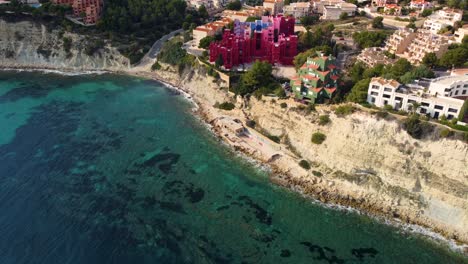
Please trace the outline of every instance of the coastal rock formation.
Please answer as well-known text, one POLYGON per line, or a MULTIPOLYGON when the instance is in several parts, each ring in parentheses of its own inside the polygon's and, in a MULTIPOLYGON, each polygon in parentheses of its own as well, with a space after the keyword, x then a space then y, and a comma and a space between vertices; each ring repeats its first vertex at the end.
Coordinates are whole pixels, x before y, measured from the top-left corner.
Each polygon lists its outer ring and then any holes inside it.
POLYGON ((254 120, 257 124, 255 129, 263 133, 279 137, 282 143, 268 143, 275 152, 274 157, 262 147, 247 144, 240 148, 242 139, 232 134, 227 136, 223 130, 221 136, 234 147, 270 164, 276 173, 272 175, 272 181, 322 201, 355 207, 376 215, 383 215, 387 218, 399 218, 405 223, 422 225, 440 233, 446 237, 466 243, 468 239, 468 151, 468 144, 457 140, 444 139, 434 140, 415 140, 400 128, 399 120, 378 118, 363 109, 345 117, 337 117, 331 106, 319 106, 316 112, 307 113, 294 101, 265 97, 260 100, 252 98, 248 101, 234 99, 222 82, 206 75, 202 67, 193 71, 188 71, 180 75, 165 64, 162 70, 148 75, 170 83, 179 87, 191 94, 200 107, 200 113, 208 122, 225 115, 242 120, 245 124, 246 120, 254 120), (236 103, 236 109, 229 111, 217 109, 212 105, 226 101, 236 103), (311 139, 312 134, 319 131, 326 135, 326 140, 321 144, 312 144, 311 139), (319 115, 330 115, 331 123, 319 125, 319 115), (301 159, 307 160, 313 167, 309 170, 302 169, 298 164, 301 159), (285 101, 289 107, 283 108, 279 105, 285 101))
POLYGON ((88 37, 66 32, 61 32, 56 29, 51 29, 42 24, 27 20, 10 22, 0 19, 0 67, 7 68, 33 68, 44 69, 77 70, 81 71, 92 70, 103 70, 120 71, 128 69, 130 66, 129 60, 120 54, 117 49, 105 44, 103 48, 95 46, 95 40, 88 37))

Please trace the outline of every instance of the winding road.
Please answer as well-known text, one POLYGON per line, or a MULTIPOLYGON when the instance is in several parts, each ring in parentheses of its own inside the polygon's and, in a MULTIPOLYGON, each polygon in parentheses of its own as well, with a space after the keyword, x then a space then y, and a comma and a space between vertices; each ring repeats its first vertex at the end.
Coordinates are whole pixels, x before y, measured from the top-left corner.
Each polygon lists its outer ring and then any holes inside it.
POLYGON ((159 39, 153 44, 151 48, 140 61, 139 63, 134 66, 136 67, 141 68, 151 67, 151 66, 155 61, 157 57, 157 56, 161 49, 164 43, 165 42, 176 35, 184 31, 182 30, 184 29, 179 29, 174 31, 173 31, 165 35, 159 39))

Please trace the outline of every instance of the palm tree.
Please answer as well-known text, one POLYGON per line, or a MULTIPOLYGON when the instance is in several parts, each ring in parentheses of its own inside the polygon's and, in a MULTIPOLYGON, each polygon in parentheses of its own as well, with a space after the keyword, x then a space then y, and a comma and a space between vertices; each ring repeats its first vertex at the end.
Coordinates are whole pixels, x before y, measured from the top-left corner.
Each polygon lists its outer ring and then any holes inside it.
POLYGON ((411 110, 413 114, 416 114, 418 109, 422 106, 420 105, 422 104, 416 102, 412 103, 412 108, 411 110))

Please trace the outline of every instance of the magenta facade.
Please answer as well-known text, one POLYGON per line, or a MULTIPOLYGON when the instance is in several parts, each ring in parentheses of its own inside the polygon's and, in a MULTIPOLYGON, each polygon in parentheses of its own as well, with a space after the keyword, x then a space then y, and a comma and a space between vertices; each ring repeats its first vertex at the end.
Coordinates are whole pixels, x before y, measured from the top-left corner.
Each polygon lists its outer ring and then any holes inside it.
POLYGON ((223 64, 226 69, 230 69, 235 66, 245 63, 249 63, 258 60, 267 61, 273 64, 278 64, 291 65, 295 56, 297 55, 297 37, 294 33, 294 26, 295 22, 294 18, 290 17, 276 16, 278 17, 262 17, 262 19, 255 22, 243 22, 235 21, 234 31, 224 30, 221 41, 211 43, 210 48, 210 62, 215 62, 220 55, 223 59, 223 64))

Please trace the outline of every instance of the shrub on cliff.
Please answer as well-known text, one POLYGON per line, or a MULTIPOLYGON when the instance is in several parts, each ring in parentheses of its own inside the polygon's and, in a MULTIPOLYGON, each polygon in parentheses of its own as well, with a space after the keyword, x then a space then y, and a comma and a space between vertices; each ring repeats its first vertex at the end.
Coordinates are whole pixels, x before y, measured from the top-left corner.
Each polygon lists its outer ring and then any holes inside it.
POLYGON ((412 137, 416 139, 421 139, 427 135, 433 132, 434 128, 433 125, 429 124, 428 122, 422 121, 420 120, 419 115, 413 115, 403 121, 403 129, 412 137))
POLYGON ((327 124, 330 123, 331 119, 330 121, 329 115, 322 115, 319 118, 319 120, 318 124, 322 126, 327 124))
POLYGON ((224 102, 220 104, 215 104, 215 108, 216 107, 220 109, 229 111, 234 109, 235 107, 236 106, 232 103, 228 102, 224 102))
POLYGON ((247 120, 246 122, 246 126, 251 128, 255 128, 256 124, 257 123, 253 120, 247 120))
POLYGON ((313 133, 311 141, 313 142, 311 143, 317 144, 321 144, 325 141, 326 137, 326 135, 320 132, 316 132, 314 133, 313 133))
POLYGON ((283 108, 287 108, 287 104, 283 102, 283 103, 280 104, 280 107, 283 108))
POLYGON ((152 72, 153 71, 161 69, 161 64, 160 66, 159 62, 155 62, 151 67, 152 72))
POLYGON ((311 167, 308 161, 304 160, 301 160, 299 163, 300 166, 306 170, 309 170, 311 167))
POLYGON ((343 117, 347 115, 351 114, 356 110, 355 107, 349 104, 344 104, 346 105, 341 105, 336 108, 335 110, 335 114, 340 117, 343 117))
POLYGON ((454 135, 454 132, 452 130, 448 129, 445 129, 441 130, 439 134, 441 136, 439 137, 446 138, 450 137, 454 135))

